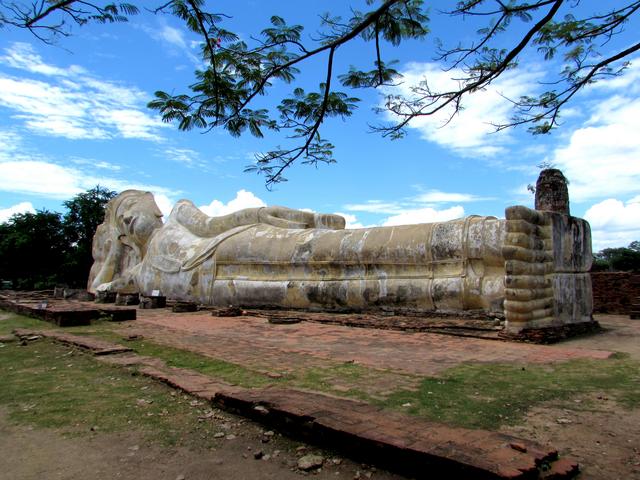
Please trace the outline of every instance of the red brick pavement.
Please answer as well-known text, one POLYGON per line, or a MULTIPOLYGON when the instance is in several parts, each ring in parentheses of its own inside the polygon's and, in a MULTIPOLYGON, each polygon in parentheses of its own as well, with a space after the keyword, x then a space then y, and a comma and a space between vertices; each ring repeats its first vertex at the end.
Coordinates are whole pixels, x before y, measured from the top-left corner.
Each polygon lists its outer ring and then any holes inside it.
POLYGON ((162 310, 141 310, 133 331, 161 342, 241 364, 286 370, 301 362, 308 366, 321 365, 327 362, 354 362, 371 368, 423 376, 435 375, 462 362, 523 364, 560 362, 578 358, 607 359, 613 353, 608 351, 564 347, 560 344, 548 346, 459 337, 432 333, 413 333, 385 330, 364 329, 308 322, 285 325, 271 324, 264 318, 252 317, 215 317, 205 312, 177 314, 162 310))

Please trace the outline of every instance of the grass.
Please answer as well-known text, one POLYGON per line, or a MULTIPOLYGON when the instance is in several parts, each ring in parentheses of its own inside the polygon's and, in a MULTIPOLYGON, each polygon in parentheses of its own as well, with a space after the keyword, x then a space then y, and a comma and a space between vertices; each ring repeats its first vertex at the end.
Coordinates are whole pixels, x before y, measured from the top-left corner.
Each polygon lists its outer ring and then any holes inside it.
POLYGON ((335 389, 335 379, 340 379, 340 384, 361 380, 378 372, 353 363, 338 363, 324 367, 312 367, 305 370, 300 370, 279 378, 272 378, 259 371, 254 370, 241 365, 214 358, 186 350, 165 345, 145 339, 139 339, 129 340, 114 329, 114 324, 109 322, 97 322, 88 327, 72 327, 64 330, 77 334, 96 336, 111 341, 126 345, 141 355, 150 356, 162 359, 169 366, 193 370, 229 383, 249 388, 257 388, 275 384, 332 393, 338 393, 360 399, 367 399, 368 395, 358 389, 340 390, 335 389))
MULTIPOLYGON (((334 387, 335 379, 356 380, 372 373, 370 369, 351 363, 337 364, 324 367, 315 367, 280 378, 271 378, 262 373, 241 365, 151 341, 147 339, 137 339, 129 340, 124 334, 120 334, 116 323, 104 321, 93 321, 90 326, 80 326, 63 328, 65 332, 81 335, 98 337, 110 341, 122 344, 133 349, 136 353, 161 359, 169 366, 193 370, 229 383, 249 388, 257 388, 276 383, 295 387, 335 393, 334 387)), ((10 328, 6 328, 8 334, 13 328, 58 328, 49 323, 25 317, 14 315, 10 323, 10 328)), ((343 393, 359 398, 367 397, 364 393, 354 389, 343 393)), ((0 324, 1 327, 7 320, 2 320, 0 324)))
POLYGON ((424 378, 417 392, 404 391, 396 392, 380 405, 385 407, 453 425, 475 428, 495 428, 504 424, 517 424, 532 407, 551 401, 561 403, 563 407, 575 410, 589 408, 589 402, 577 404, 567 401, 586 394, 599 393, 614 397, 624 408, 637 408, 640 404, 640 363, 622 355, 606 360, 576 360, 550 365, 519 366, 495 364, 464 364, 448 370, 439 378, 424 378))
POLYGON ((0 310, 0 314, 2 318, 0 322, 0 335, 9 335, 14 329, 19 328, 49 329, 56 328, 53 324, 36 319, 11 313, 0 310))
POLYGON ((203 374, 211 376, 232 384, 250 388, 262 387, 275 381, 260 373, 240 365, 209 357, 188 351, 163 345, 146 340, 136 340, 125 343, 138 354, 163 359, 169 366, 193 370, 203 374))
POLYGON ((189 405, 193 398, 175 392, 169 388, 145 377, 132 375, 131 371, 102 364, 87 355, 49 341, 39 341, 22 347, 18 342, 6 343, 0 350, 0 377, 2 381, 0 392, 0 403, 8 412, 11 419, 18 423, 44 427, 60 428, 69 433, 87 432, 91 429, 109 432, 135 429, 167 446, 177 445, 207 447, 213 446, 217 442, 213 436, 218 430, 212 422, 197 422, 202 410, 189 405))
MULTIPOLYGON (((267 377, 264 373, 244 366, 152 342, 146 339, 127 341, 117 332, 117 326, 108 322, 99 322, 88 327, 76 327, 64 330, 80 334, 90 334, 132 347, 137 353, 162 359, 170 366, 194 370, 226 382, 246 387, 261 387, 272 384, 331 393, 367 401, 386 408, 457 426, 494 429, 504 424, 516 424, 522 420, 529 409, 547 402, 555 402, 572 410, 589 408, 589 401, 578 403, 569 400, 592 394, 600 394, 614 397, 623 408, 637 408, 640 404, 640 362, 632 360, 626 354, 617 354, 607 360, 577 360, 549 365, 463 364, 445 371, 438 377, 423 378, 417 391, 397 389, 382 396, 372 395, 367 386, 368 380, 397 373, 380 371, 351 363, 328 364, 324 367, 295 368, 291 374, 276 379, 267 377)), ((43 328, 46 323, 15 315, 0 322, 0 331, 8 331, 17 327, 30 327, 43 328)), ((71 391, 70 397, 83 393, 62 382, 60 387, 47 384, 47 380, 27 375, 23 381, 38 380, 30 388, 33 392, 53 390, 71 391)), ((132 387, 126 383, 109 385, 104 394, 108 398, 111 392, 124 398, 132 387)), ((72 362, 89 374, 95 368, 105 368, 89 358, 72 362)), ((56 370, 46 371, 54 376, 69 369, 57 364, 56 370)), ((61 418, 68 412, 59 404, 61 418)), ((21 365, 23 358, 16 358, 14 365, 21 365)), ((6 396, 5 392, 0 392, 0 403, 6 396)), ((156 412, 148 418, 156 422, 156 412)), ((110 409, 109 402, 100 409, 110 409)), ((5 346, 0 352, 4 353, 9 346, 5 346)), ((21 398, 22 393, 16 393, 16 398, 21 398)), ((81 399, 71 402, 80 404, 81 399)))

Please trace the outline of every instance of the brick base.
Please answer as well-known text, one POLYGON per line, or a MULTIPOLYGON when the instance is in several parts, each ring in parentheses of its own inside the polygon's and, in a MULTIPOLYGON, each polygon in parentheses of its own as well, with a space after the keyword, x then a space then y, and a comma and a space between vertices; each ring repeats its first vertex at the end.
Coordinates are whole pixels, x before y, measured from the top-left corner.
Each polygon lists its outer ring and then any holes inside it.
POLYGON ((596 321, 573 324, 569 324, 561 326, 535 329, 526 329, 516 333, 511 333, 504 331, 499 334, 500 338, 514 341, 518 341, 541 344, 551 344, 576 336, 602 332, 602 326, 596 321))

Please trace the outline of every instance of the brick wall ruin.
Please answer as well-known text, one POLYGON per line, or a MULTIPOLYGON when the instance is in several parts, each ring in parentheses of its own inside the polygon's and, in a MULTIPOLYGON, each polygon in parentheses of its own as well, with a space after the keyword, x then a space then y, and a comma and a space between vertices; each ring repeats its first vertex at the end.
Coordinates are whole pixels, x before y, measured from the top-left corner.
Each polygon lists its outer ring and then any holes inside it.
POLYGON ((593 299, 593 309, 594 313, 601 313, 622 314, 627 315, 631 313, 632 304, 637 303, 637 300, 640 295, 640 274, 631 272, 591 272, 593 299))

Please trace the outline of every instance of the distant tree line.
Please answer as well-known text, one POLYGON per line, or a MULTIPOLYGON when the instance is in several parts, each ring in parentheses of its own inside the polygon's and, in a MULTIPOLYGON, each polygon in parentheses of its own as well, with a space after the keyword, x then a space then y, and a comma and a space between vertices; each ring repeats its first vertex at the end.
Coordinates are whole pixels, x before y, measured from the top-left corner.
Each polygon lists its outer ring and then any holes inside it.
POLYGON ((22 213, 13 215, 9 220, 0 225, 0 279, 11 284, 12 289, 45 289, 61 285, 77 288, 85 288, 92 263, 92 239, 97 226, 103 221, 106 203, 115 196, 116 192, 97 186, 64 202, 67 212, 63 214, 40 209, 35 213, 22 213))
POLYGON ((640 271, 640 241, 632 241, 628 247, 608 248, 602 250, 594 254, 594 259, 592 271, 640 271))

